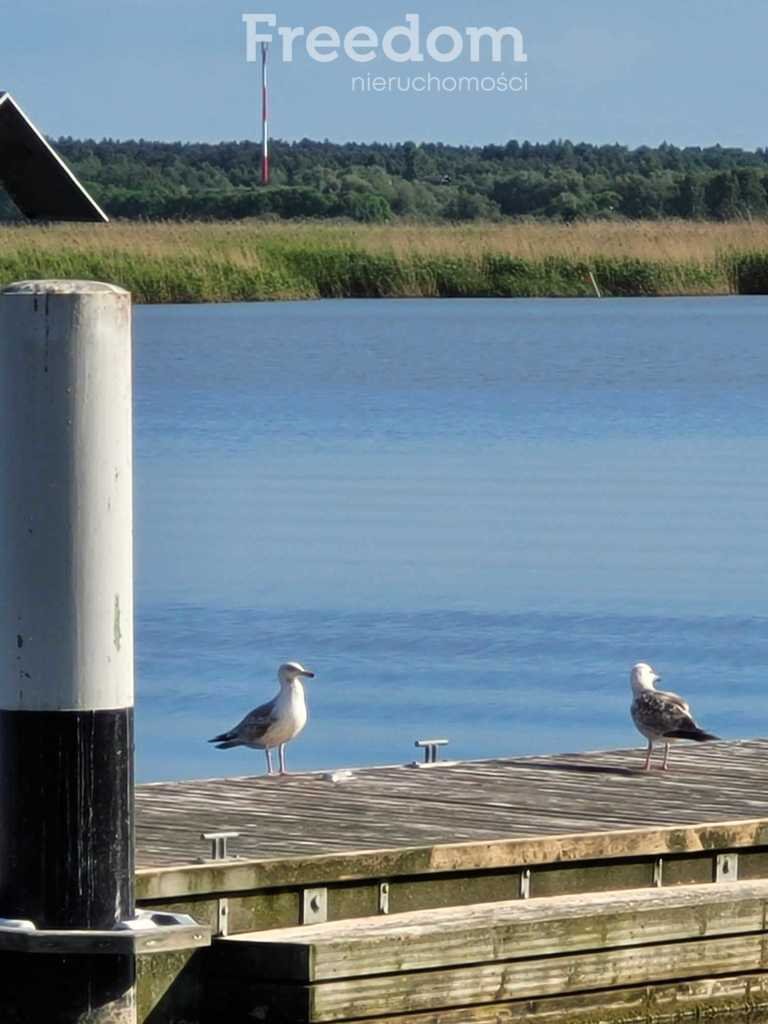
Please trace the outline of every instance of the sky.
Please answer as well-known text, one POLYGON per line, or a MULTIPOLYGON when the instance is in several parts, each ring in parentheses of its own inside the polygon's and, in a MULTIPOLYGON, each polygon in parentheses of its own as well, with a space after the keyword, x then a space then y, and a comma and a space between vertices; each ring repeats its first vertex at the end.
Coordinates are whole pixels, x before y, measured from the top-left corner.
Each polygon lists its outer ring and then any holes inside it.
MULTIPOLYGON (((562 138, 599 143, 742 146, 751 149, 768 144, 764 110, 768 5, 762 0, 647 0, 642 4, 618 4, 613 0, 479 0, 473 3, 376 0, 370 7, 343 0, 279 2, 275 0, 122 0, 118 5, 95 0, 1 0, 0 89, 8 89, 40 129, 49 136, 200 141, 260 138, 260 67, 247 61, 244 13, 275 14, 275 44, 272 49, 272 132, 281 139, 326 138, 336 141, 436 141, 469 144, 562 138), (317 62, 308 55, 305 38, 297 40, 294 61, 283 62, 276 28, 332 28, 342 39, 349 30, 362 25, 382 37, 412 13, 420 16, 422 62, 393 62, 379 50, 372 62, 354 62, 340 49, 335 61, 317 62), (515 61, 511 38, 504 39, 500 61, 494 62, 486 42, 476 63, 469 61, 468 27, 518 28, 527 60, 515 61), (452 62, 434 60, 427 51, 427 36, 442 25, 454 30, 434 40, 438 51, 463 43, 463 54, 452 62), (368 76, 409 81, 410 91, 361 91, 359 78, 368 76), (450 92, 450 81, 471 76, 488 91, 450 92), (440 81, 421 93, 413 80, 429 74, 440 81), (497 87, 499 74, 515 84, 515 91, 497 87)), ((402 52, 408 40, 402 37, 392 45, 402 52)))

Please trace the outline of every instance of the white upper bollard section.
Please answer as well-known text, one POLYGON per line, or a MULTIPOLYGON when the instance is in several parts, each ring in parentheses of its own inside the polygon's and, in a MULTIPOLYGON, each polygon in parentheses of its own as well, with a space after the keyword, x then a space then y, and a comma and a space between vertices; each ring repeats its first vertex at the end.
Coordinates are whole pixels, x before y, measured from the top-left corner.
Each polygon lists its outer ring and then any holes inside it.
POLYGON ((0 709, 38 711, 119 709, 133 706, 132 444, 131 299, 129 292, 112 285, 95 282, 45 280, 14 283, 0 292, 0 709))

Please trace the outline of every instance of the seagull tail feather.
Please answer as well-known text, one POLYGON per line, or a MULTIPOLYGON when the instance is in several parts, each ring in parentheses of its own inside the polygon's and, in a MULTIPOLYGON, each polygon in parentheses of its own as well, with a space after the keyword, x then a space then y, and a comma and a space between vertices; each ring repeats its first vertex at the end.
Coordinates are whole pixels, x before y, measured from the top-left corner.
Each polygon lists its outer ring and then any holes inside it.
POLYGON ((209 740, 208 742, 217 744, 217 749, 227 749, 241 745, 241 741, 237 739, 235 733, 230 732, 219 735, 209 740))
POLYGON ((664 734, 664 738, 674 738, 690 740, 698 742, 711 741, 715 741, 720 738, 697 727, 695 728, 679 729, 670 731, 664 734))

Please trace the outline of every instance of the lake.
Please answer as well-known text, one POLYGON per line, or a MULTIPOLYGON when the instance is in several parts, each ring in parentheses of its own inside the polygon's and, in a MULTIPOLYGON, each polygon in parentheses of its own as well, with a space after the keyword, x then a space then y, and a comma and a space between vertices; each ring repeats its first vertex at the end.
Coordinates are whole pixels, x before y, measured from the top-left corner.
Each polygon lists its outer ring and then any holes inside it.
POLYGON ((310 725, 288 749, 288 766, 294 770, 411 761, 416 737, 448 736, 447 756, 466 758, 641 745, 628 716, 630 666, 639 659, 653 663, 669 688, 685 693, 704 727, 726 738, 768 733, 766 571, 768 567, 768 298, 337 301, 294 303, 140 307, 135 310, 137 774, 140 781, 262 772, 262 752, 213 749, 205 741, 274 693, 277 663, 299 659, 318 674, 309 684, 310 725))

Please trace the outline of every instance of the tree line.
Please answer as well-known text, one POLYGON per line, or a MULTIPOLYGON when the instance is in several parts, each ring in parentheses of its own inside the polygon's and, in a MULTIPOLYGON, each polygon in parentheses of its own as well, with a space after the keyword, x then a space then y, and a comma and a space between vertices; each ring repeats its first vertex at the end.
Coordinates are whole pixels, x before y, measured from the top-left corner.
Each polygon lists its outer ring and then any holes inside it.
MULTIPOLYGON (((658 219, 668 217, 722 221, 768 217, 768 148, 751 151, 718 146, 680 148, 666 143, 654 148, 553 141, 545 144, 515 141, 479 147, 426 144, 337 144, 306 139, 296 142, 272 142, 272 185, 260 187, 260 147, 256 142, 184 143, 61 139, 53 143, 94 197, 114 218, 225 219, 264 216, 283 218, 350 218, 363 222, 383 222, 396 217, 457 221, 513 217, 568 221, 599 218, 658 219)), ((0 217, 13 214, 7 197, 0 195, 0 217)))

